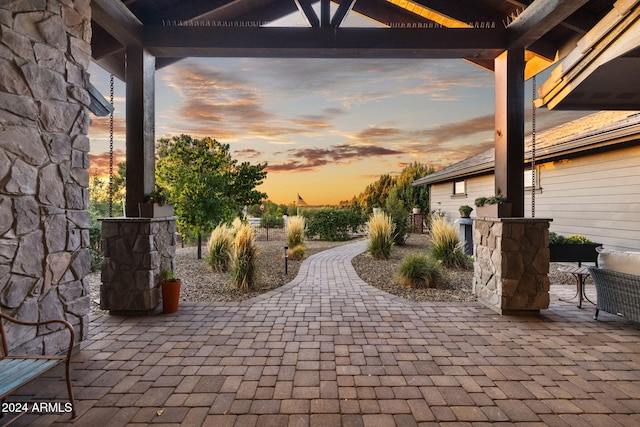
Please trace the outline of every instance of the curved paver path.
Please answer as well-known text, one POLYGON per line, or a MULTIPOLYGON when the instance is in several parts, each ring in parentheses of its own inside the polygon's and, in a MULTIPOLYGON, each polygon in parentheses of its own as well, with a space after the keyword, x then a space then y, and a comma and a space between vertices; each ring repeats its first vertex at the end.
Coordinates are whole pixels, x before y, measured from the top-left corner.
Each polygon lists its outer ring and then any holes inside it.
MULTIPOLYGON (((354 271, 349 260, 365 249, 366 242, 355 242, 314 255, 301 266, 298 276, 289 284, 241 304, 183 304, 177 314, 155 316, 123 317, 105 315, 93 317, 90 328, 92 337, 74 358, 73 366, 80 425, 145 425, 154 423, 220 426, 340 426, 491 425, 503 422, 512 425, 640 425, 640 330, 636 325, 605 313, 602 323, 592 321, 592 309, 578 310, 573 303, 558 302, 554 294, 552 307, 538 316, 502 317, 476 303, 413 303, 394 297, 364 283, 354 271)), ((57 384, 46 387, 34 383, 31 393, 45 399, 64 389, 64 383, 52 378, 57 384)), ((30 415, 23 419, 43 423, 66 420, 68 415, 30 415)), ((571 287, 563 287, 570 297, 571 287)))

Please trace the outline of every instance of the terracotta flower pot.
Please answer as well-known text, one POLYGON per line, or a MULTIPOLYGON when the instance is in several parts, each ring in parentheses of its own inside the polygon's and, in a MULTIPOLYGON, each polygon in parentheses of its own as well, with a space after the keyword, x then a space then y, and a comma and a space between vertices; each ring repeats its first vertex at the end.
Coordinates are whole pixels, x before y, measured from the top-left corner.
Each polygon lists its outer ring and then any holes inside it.
POLYGON ((179 310, 178 309, 180 296, 181 280, 174 280, 170 281, 164 281, 161 283, 162 291, 163 313, 173 313, 179 310))

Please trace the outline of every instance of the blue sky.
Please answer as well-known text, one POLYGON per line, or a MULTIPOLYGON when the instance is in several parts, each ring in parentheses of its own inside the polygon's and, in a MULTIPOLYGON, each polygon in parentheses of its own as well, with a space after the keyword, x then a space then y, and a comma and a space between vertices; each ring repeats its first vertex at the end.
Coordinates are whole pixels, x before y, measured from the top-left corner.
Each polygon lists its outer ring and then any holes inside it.
MULTIPOLYGON (((383 174, 395 174, 414 160, 440 169, 493 146, 494 74, 462 60, 363 59, 189 58, 156 72, 156 138, 186 133, 196 137, 209 136, 230 145, 234 157, 241 161, 268 163, 268 177, 262 188, 275 203, 292 203, 298 193, 311 205, 333 204, 350 199, 383 174)), ((108 119, 94 117, 90 131, 93 172, 103 174, 108 146, 108 119)), ((124 84, 116 80, 115 97, 115 145, 118 159, 124 159, 124 84)), ((538 129, 548 128, 586 114, 586 112, 550 112, 538 110, 538 129)), ((93 64, 90 70, 92 83, 108 98, 109 75, 93 64)), ((531 103, 531 82, 526 82, 527 106, 531 103)))

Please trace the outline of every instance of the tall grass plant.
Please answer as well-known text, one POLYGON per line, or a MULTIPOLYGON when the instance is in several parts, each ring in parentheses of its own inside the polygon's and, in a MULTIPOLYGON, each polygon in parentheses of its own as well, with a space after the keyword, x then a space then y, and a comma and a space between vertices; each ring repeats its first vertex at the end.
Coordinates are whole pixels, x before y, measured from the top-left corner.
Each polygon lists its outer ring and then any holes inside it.
POLYGON ((462 268, 466 269, 471 267, 471 259, 464 251, 464 245, 460 240, 458 231, 454 225, 448 222, 443 218, 434 218, 431 224, 431 254, 434 259, 441 261, 443 266, 451 268, 462 268))
POLYGON ((231 260, 234 243, 233 229, 226 224, 220 224, 213 230, 207 243, 208 253, 208 264, 216 271, 229 271, 231 264, 231 260))
POLYGON ((370 218, 367 224, 369 242, 368 251, 375 259, 388 259, 390 256, 392 247, 394 243, 394 226, 390 217, 383 212, 375 212, 370 218))
POLYGON ((305 218, 301 216, 296 216, 289 217, 288 222, 286 233, 287 245, 291 248, 304 244, 305 228, 305 218))
POLYGON ((305 232, 305 218, 302 216, 293 216, 288 219, 286 237, 287 245, 289 249, 288 254, 289 258, 295 260, 300 260, 305 257, 306 249, 304 244, 305 232))
POLYGON ((254 287, 256 275, 257 253, 257 247, 255 241, 255 236, 253 227, 249 224, 242 224, 238 229, 235 236, 233 262, 232 279, 237 289, 247 292, 254 287))

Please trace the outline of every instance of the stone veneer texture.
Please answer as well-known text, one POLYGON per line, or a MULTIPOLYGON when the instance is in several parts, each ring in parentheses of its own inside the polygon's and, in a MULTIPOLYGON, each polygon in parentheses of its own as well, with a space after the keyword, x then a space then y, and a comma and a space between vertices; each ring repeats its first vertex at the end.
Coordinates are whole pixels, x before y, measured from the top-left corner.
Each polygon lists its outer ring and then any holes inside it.
POLYGON ((481 302, 499 313, 545 309, 549 307, 549 251, 548 247, 549 231, 549 219, 504 218, 502 219, 476 219, 474 223, 473 239, 476 258, 474 265, 473 292, 481 302))
POLYGON ((160 276, 164 270, 175 270, 176 226, 175 217, 157 218, 123 218, 105 218, 102 222, 102 249, 103 253, 101 296, 101 308, 115 313, 122 312, 151 312, 158 307, 161 299, 160 276))
MULTIPOLYGON (((90 0, 31 0, 11 1, 1 0, 0 5, 0 308, 5 313, 26 321, 39 321, 62 318, 74 325, 77 341, 87 338, 90 297, 89 283, 86 277, 90 270, 88 195, 89 140, 87 134, 90 121, 88 107, 90 102, 87 87, 91 49, 90 0)), ((12 326, 6 328, 11 344, 33 352, 59 350, 66 332, 53 332, 44 328, 12 326)))

